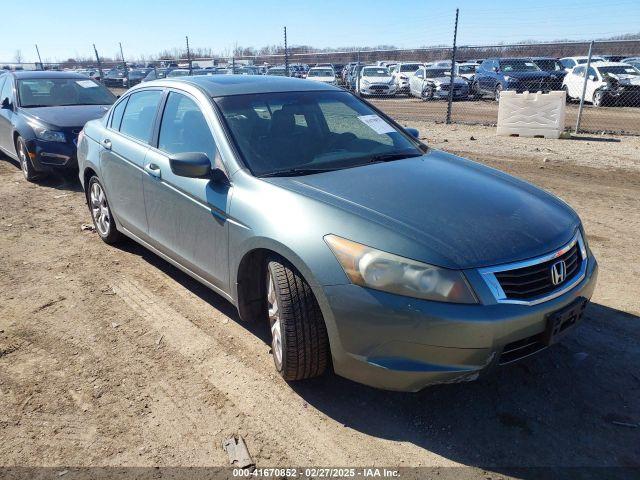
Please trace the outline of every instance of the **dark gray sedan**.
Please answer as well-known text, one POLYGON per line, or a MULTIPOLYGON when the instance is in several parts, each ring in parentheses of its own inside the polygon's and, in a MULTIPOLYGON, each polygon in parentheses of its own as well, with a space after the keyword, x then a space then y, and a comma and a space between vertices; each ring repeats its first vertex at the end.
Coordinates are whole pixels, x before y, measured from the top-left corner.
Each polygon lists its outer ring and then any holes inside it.
POLYGON ((418 132, 404 129, 371 105, 336 87, 291 78, 221 75, 151 81, 128 91, 102 120, 88 122, 79 141, 80 177, 98 233, 106 243, 116 242, 123 234, 139 242, 236 305, 242 320, 269 323, 275 367, 287 381, 320 376, 330 365, 337 374, 380 388, 415 391, 434 383, 472 380, 495 366, 518 360, 552 345, 578 324, 596 283, 597 266, 576 213, 561 200, 525 182, 465 159, 431 149, 416 139, 418 132))

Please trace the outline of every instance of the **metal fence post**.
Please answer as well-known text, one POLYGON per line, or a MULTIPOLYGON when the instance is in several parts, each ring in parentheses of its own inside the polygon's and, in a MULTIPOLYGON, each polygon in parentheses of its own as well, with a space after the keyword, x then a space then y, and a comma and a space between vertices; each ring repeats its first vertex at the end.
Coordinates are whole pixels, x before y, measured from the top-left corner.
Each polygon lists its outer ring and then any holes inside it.
POLYGON ((122 46, 120 41, 119 43, 120 50, 124 71, 125 77, 127 81, 127 88, 129 88, 129 74, 127 66, 124 58, 122 46))
MULTIPOLYGON (((40 70, 44 70, 44 65, 43 65, 39 50, 37 43, 36 45, 35 43, 35 47, 37 54, 38 57, 40 70)), ((35 69, 38 70, 38 68, 35 69)))
POLYGON ((191 58, 189 44, 189 40, 188 36, 185 36, 186 42, 187 58, 189 70, 189 75, 190 77, 193 73, 192 61, 191 58))
POLYGON ((459 13, 459 9, 456 7, 456 12, 454 30, 453 44, 451 60, 450 82, 449 87, 448 101, 446 118, 445 123, 450 125, 451 121, 452 106, 453 100, 453 96, 455 69, 456 54, 457 44, 457 34, 459 13))
POLYGON ((584 99, 586 92, 587 85, 588 79, 588 73, 591 63, 594 41, 591 41, 589 46, 588 57, 585 69, 585 73, 582 91, 576 124, 575 129, 575 134, 578 134, 580 127, 584 103, 584 99))
POLYGON ((95 54, 98 67, 98 71, 100 76, 100 82, 103 83, 104 83, 104 77, 102 68, 100 58, 97 51, 95 44, 93 44, 93 46, 95 54))
POLYGON ((360 87, 360 51, 358 51, 357 54, 357 64, 355 68, 356 79, 355 83, 355 87, 357 96, 361 96, 360 87))
POLYGON ((285 68, 285 72, 287 77, 289 77, 289 60, 288 55, 287 34, 287 28, 285 25, 284 30, 284 50, 285 68))

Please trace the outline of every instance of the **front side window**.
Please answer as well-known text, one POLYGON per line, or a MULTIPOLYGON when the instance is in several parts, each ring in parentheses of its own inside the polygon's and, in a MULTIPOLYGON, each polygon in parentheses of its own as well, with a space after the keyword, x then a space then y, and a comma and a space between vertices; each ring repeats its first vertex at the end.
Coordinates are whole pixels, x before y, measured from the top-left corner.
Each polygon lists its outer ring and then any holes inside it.
POLYGON ((568 59, 563 59, 560 61, 562 65, 566 68, 571 68, 576 64, 572 59, 566 58, 568 59))
POLYGON ((142 141, 149 142, 151 137, 156 111, 162 95, 161 90, 146 90, 131 94, 125 108, 120 127, 120 132, 142 141))
POLYGON ((573 73, 574 75, 583 77, 584 76, 585 68, 584 66, 579 66, 581 67, 576 67, 573 71, 573 73))
POLYGON ((128 101, 128 98, 125 98, 117 104, 114 108, 111 121, 111 128, 116 129, 114 130, 119 130, 126 105, 128 101))
POLYGON ((169 154, 192 152, 199 152, 207 154, 212 161, 215 157, 215 142, 205 118, 195 101, 182 94, 171 92, 168 97, 162 118, 159 135, 158 148, 169 154))
POLYGON ((18 80, 18 92, 20 100, 20 106, 26 108, 37 107, 88 105, 111 105, 117 99, 109 90, 92 79, 86 78, 38 78, 36 79, 24 79, 18 80))
POLYGON ((247 165, 255 176, 274 175, 287 170, 330 170, 355 167, 377 161, 392 160, 422 155, 422 151, 412 139, 389 123, 363 102, 346 92, 317 91, 313 92, 287 92, 228 96, 214 99, 222 113, 233 138, 247 165))

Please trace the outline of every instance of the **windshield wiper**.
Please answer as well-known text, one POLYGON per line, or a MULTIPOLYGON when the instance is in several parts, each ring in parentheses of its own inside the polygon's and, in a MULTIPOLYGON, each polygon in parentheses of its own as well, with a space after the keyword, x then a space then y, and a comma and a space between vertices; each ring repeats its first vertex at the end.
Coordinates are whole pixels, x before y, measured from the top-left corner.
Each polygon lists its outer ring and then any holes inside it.
POLYGON ((370 157, 370 163, 387 162, 391 161, 404 159, 409 158, 419 157, 423 155, 422 153, 410 152, 412 153, 395 153, 383 154, 375 155, 370 157))
POLYGON ((260 175, 258 176, 262 178, 269 177, 292 176, 297 176, 308 175, 317 173, 321 173, 336 170, 335 168, 292 168, 288 169, 278 170, 260 175))

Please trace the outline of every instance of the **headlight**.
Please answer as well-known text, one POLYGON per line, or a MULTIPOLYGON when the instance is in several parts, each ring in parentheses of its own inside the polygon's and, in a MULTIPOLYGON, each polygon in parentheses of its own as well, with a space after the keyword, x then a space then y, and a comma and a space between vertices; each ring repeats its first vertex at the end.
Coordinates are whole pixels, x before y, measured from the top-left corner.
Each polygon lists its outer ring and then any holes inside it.
POLYGON ((64 133, 59 131, 49 130, 41 126, 32 126, 35 134, 38 139, 46 141, 59 142, 66 143, 66 138, 64 133))
POLYGON ((517 80, 517 78, 506 75, 504 77, 505 81, 510 82, 516 82, 517 80))
POLYGON ((388 81, 388 85, 393 85, 395 82, 393 78, 392 78, 388 81))
POLYGON ((385 252, 333 235, 328 235, 324 238, 352 283, 365 287, 405 296, 435 301, 470 304, 478 302, 462 272, 433 266, 385 252))
POLYGON ((371 83, 368 80, 364 79, 362 79, 361 82, 361 84, 365 85, 369 85, 371 83))

